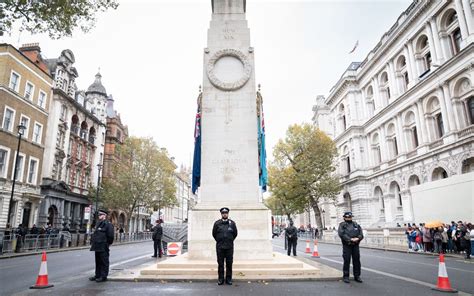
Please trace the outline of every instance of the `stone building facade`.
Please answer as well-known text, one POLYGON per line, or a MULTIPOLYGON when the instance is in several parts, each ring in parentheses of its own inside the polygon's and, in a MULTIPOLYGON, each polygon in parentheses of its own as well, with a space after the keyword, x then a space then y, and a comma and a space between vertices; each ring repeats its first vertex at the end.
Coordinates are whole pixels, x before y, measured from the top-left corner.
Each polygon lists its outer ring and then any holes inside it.
POLYGON ((66 49, 62 51, 58 58, 46 60, 50 74, 54 78, 52 104, 50 109, 49 126, 47 137, 49 139, 46 147, 43 171, 42 194, 46 197, 40 208, 39 224, 51 223, 53 227, 60 228, 67 226, 71 229, 85 229, 87 222, 84 218, 85 208, 90 205, 89 194, 89 188, 96 185, 95 181, 99 172, 99 166, 103 160, 106 119, 105 111, 107 99, 107 93, 101 82, 101 74, 97 74, 94 82, 85 92, 78 89, 76 82, 79 73, 74 66, 75 58, 71 50, 66 49))
POLYGON ((51 96, 51 89, 53 81, 40 54, 40 47, 36 44, 28 44, 19 49, 7 44, 0 44, 0 97, 0 229, 5 229, 8 219, 12 227, 17 227, 20 223, 30 228, 37 220, 39 206, 43 198, 40 193, 40 187, 42 174, 41 169, 43 165, 43 154, 47 145, 46 136, 51 96), (21 138, 14 193, 13 202, 10 205, 15 166, 15 161, 19 141, 18 126, 21 124, 26 127, 21 138), (10 219, 7 218, 11 206, 10 219))
MULTIPOLYGON (((313 123, 333 138, 339 151, 338 168, 343 188, 335 203, 327 200, 321 203, 327 227, 337 226, 343 211, 352 210, 362 226, 393 226, 397 223, 415 222, 412 198, 410 188, 422 183, 431 182, 474 171, 474 20, 473 16, 474 2, 467 0, 449 1, 414 1, 401 15, 363 62, 352 62, 326 98, 318 95, 314 109, 313 123)), ((465 197, 465 202, 472 204, 473 195, 465 197)), ((441 202, 441 197, 433 196, 433 202, 441 202)))
MULTIPOLYGON (((114 109, 114 100, 112 95, 109 95, 107 99, 106 114, 106 132, 104 154, 103 178, 113 178, 112 167, 115 162, 120 161, 120 157, 116 152, 117 147, 123 144, 128 135, 128 127, 123 124, 119 113, 114 109)), ((122 228, 126 231, 128 231, 129 225, 129 220, 126 213, 123 211, 115 209, 111 209, 110 215, 110 219, 116 228, 122 228)))

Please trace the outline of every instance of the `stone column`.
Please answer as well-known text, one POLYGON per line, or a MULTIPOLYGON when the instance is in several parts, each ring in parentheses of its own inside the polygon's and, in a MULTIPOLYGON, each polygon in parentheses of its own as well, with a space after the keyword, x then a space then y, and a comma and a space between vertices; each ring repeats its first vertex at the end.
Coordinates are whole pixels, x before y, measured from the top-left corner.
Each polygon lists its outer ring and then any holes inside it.
POLYGON ((411 80, 414 85, 418 80, 420 74, 418 71, 418 70, 415 58, 415 54, 413 48, 413 41, 411 40, 409 40, 407 44, 408 54, 409 62, 410 62, 413 75, 411 80))
POLYGON ((440 91, 442 95, 443 99, 448 123, 449 121, 449 131, 454 131, 460 129, 460 126, 456 126, 456 124, 454 118, 454 114, 453 105, 449 91, 449 84, 446 82, 440 85, 440 91))
POLYGON ((373 93, 374 99, 374 103, 375 109, 374 114, 383 108, 381 100, 381 96, 379 86, 378 81, 379 80, 374 77, 372 80, 374 95, 373 93))
POLYGON ((406 63, 407 70, 409 78, 409 84, 407 85, 407 89, 411 87, 414 84, 415 80, 415 76, 413 68, 413 63, 408 50, 408 46, 405 44, 404 48, 404 52, 406 63))
POLYGON ((390 60, 388 64, 389 84, 391 91, 391 97, 390 101, 393 101, 400 93, 400 92, 396 77, 395 72, 394 61, 392 60, 394 59, 390 60))
POLYGON ((381 162, 385 162, 389 160, 388 146, 387 145, 385 128, 383 124, 379 129, 379 143, 381 151, 381 162))
POLYGON ((400 154, 406 153, 408 150, 408 149, 405 137, 404 136, 403 129, 403 125, 401 116, 401 112, 396 115, 396 123, 397 139, 398 147, 400 154))
POLYGON ((413 208, 413 204, 410 192, 409 190, 404 190, 400 192, 402 198, 403 206, 402 204, 403 210, 403 215, 404 221, 413 221, 414 217, 413 208))
POLYGON ((451 125, 452 118, 451 120, 451 114, 448 114, 446 106, 447 103, 446 103, 444 98, 445 96, 441 86, 440 88, 440 92, 441 96, 439 98, 440 107, 443 120, 443 126, 446 134, 450 132, 452 130, 451 125))
POLYGON ((462 2, 465 14, 467 26, 469 34, 469 35, 473 35, 474 33, 474 17, 469 0, 462 0, 462 2))
POLYGON ((421 135, 421 138, 419 137, 419 140, 421 140, 421 144, 426 144, 429 142, 427 129, 424 118, 424 114, 423 107, 421 101, 417 101, 416 104, 417 111, 419 116, 415 116, 416 123, 419 130, 418 135, 419 136, 421 135))
MULTIPOLYGON (((463 8, 461 2, 461 0, 455 0, 455 8, 457 13, 459 25, 460 28, 463 41, 468 38, 469 34, 466 20, 463 8)), ((464 42, 463 42, 464 44, 466 43, 464 42)))
POLYGON ((446 58, 443 54, 441 47, 440 39, 435 17, 433 16, 429 21, 432 31, 432 36, 434 41, 434 45, 436 49, 437 55, 437 63, 438 65, 442 64, 445 60, 446 58))
POLYGON ((436 51, 435 43, 433 35, 433 32, 430 23, 430 21, 427 21, 425 25, 427 32, 427 34, 429 45, 430 50, 432 58, 432 62, 437 64, 439 59, 438 58, 437 49, 436 51))

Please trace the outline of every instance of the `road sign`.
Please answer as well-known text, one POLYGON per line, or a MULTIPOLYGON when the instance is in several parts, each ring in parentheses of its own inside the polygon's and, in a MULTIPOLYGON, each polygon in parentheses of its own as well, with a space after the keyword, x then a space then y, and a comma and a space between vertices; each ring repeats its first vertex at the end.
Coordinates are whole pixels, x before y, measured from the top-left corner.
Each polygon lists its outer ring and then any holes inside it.
POLYGON ((174 256, 179 255, 181 254, 182 244, 181 242, 169 242, 167 246, 167 255, 170 256, 174 256))
POLYGON ((90 219, 91 207, 90 205, 89 207, 85 207, 84 210, 84 218, 85 220, 89 220, 90 219))

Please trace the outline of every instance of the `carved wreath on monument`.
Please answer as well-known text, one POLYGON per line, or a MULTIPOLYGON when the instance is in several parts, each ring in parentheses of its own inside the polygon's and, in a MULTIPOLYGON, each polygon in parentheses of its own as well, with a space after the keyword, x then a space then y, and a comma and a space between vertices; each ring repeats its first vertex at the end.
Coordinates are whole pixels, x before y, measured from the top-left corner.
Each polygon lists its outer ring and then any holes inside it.
POLYGON ((214 86, 220 89, 229 91, 236 90, 244 86, 249 79, 251 74, 252 68, 250 64, 246 55, 242 52, 238 50, 234 49, 223 49, 216 52, 211 58, 208 62, 207 67, 207 74, 209 79, 214 86), (215 75, 214 68, 219 59, 223 57, 233 57, 238 59, 243 65, 243 72, 242 76, 238 80, 230 82, 225 82, 220 79, 215 75))

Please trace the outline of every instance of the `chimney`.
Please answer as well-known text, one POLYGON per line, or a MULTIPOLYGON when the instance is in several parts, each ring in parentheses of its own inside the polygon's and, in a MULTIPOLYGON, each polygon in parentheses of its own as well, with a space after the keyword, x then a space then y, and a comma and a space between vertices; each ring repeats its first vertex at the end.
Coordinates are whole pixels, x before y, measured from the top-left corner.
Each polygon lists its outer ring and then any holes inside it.
POLYGON ((27 44, 23 44, 19 49, 20 52, 24 55, 32 62, 42 69, 44 71, 48 72, 48 70, 47 66, 44 62, 41 55, 41 49, 39 45, 39 43, 31 43, 27 44))

